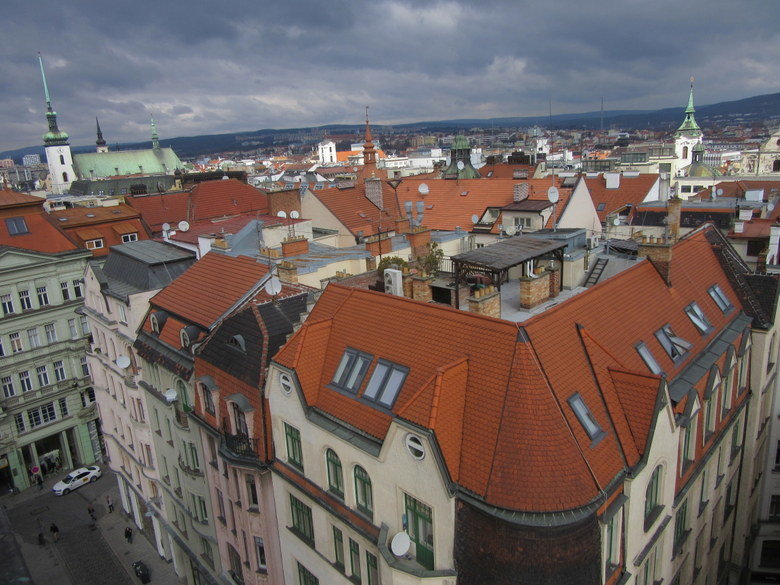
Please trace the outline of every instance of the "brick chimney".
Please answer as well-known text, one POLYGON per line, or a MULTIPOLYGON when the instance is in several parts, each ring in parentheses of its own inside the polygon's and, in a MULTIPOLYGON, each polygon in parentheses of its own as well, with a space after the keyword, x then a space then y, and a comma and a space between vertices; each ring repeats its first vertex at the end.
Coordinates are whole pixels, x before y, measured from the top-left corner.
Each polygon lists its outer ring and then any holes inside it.
POLYGON ((424 273, 420 273, 411 277, 412 283, 412 289, 413 299, 425 302, 430 302, 432 299, 432 294, 431 285, 434 278, 424 273))
POLYGON ((431 232, 429 228, 421 226, 415 228, 407 233, 406 236, 412 251, 412 256, 416 258, 417 257, 422 256, 428 253, 427 247, 431 240, 431 232))
POLYGON ((483 289, 477 289, 473 295, 468 298, 469 311, 474 313, 497 318, 501 318, 501 302, 500 291, 491 285, 483 289))
POLYGON ((285 258, 298 255, 305 254, 309 251, 309 241, 304 237, 290 237, 284 239, 282 242, 282 256, 285 258))
POLYGON ((381 234, 367 237, 364 241, 366 249, 374 256, 386 255, 392 252, 392 241, 388 234, 381 234))
POLYGON ((673 245, 669 242, 664 242, 662 238, 643 238, 638 248, 637 256, 646 257, 666 281, 667 285, 671 285, 670 273, 673 245))
POLYGON ((277 275, 282 282, 295 284, 298 283, 298 271, 296 265, 287 261, 283 261, 277 265, 277 275))
POLYGON ((679 238, 679 235, 681 216, 682 198, 676 196, 669 199, 667 203, 667 224, 670 241, 673 245, 679 238))

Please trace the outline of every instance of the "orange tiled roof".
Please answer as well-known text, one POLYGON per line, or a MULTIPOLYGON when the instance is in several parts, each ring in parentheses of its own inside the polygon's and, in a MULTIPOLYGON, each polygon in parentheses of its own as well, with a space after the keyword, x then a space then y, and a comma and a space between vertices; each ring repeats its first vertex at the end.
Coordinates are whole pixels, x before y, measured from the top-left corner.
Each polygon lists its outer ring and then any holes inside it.
POLYGON ((13 235, 9 234, 7 223, 0 219, 0 245, 48 253, 58 253, 78 249, 77 245, 49 222, 44 215, 45 211, 37 214, 26 214, 22 216, 28 229, 28 233, 13 235))
POLYGON ((195 323, 207 329, 226 311, 257 284, 268 271, 267 266, 245 256, 232 257, 210 251, 171 284, 152 298, 151 304, 179 317, 183 321, 195 323))
POLYGON ((514 179, 514 175, 516 171, 519 171, 527 174, 527 178, 532 178, 536 168, 534 165, 515 164, 504 163, 503 164, 485 165, 480 168, 479 172, 482 178, 503 179, 514 179))
POLYGON ((338 220, 356 237, 360 231, 366 236, 377 233, 381 219, 383 231, 394 228, 393 220, 401 215, 393 190, 382 180, 381 184, 384 210, 382 211, 365 196, 365 187, 362 180, 357 180, 354 187, 340 189, 335 187, 311 191, 314 196, 329 209, 338 220))
POLYGON ((643 262, 522 323, 518 324, 375 292, 332 285, 325 290, 307 321, 275 358, 277 362, 296 371, 307 403, 381 440, 395 415, 434 431, 451 478, 463 488, 499 507, 528 511, 557 511, 577 508, 598 499, 601 488, 638 461, 646 446, 661 380, 650 372, 635 349, 636 342, 643 341, 672 380, 690 360, 674 365, 653 334, 667 323, 693 346, 688 356, 699 355, 712 340, 713 331, 703 337, 683 311, 695 299, 717 332, 723 329, 740 310, 739 300, 702 230, 679 242, 674 249, 670 287, 649 262, 643 262), (375 356, 363 384, 369 379, 379 357, 410 368, 391 414, 327 388, 347 346, 375 356), (606 436, 593 443, 567 401, 577 393, 583 400, 606 436), (717 282, 737 309, 724 316, 706 291, 717 282))
POLYGON ((728 238, 739 239, 760 239, 769 238, 771 226, 776 224, 775 220, 767 218, 766 219, 757 218, 744 222, 742 232, 738 233, 731 229, 728 234, 728 238))
POLYGON ((97 257, 107 255, 111 246, 123 244, 122 236, 133 233, 137 234, 139 240, 149 239, 148 229, 141 223, 139 212, 127 205, 121 204, 117 206, 88 208, 84 206, 51 212, 48 217, 53 224, 79 242, 81 247, 86 247, 86 241, 103 239, 103 247, 91 250, 93 255, 97 257))
POLYGON ((597 177, 583 177, 589 191, 600 221, 605 222, 607 215, 614 212, 628 204, 632 205, 631 216, 635 211, 638 205, 642 203, 650 190, 659 178, 659 174, 641 174, 635 177, 621 176, 618 189, 607 189, 606 180, 602 174, 597 177), (599 208, 603 203, 603 208, 599 208))
POLYGON ((42 205, 45 199, 24 193, 22 193, 7 189, 0 189, 0 208, 3 208, 13 206, 25 206, 33 204, 38 205, 42 205))

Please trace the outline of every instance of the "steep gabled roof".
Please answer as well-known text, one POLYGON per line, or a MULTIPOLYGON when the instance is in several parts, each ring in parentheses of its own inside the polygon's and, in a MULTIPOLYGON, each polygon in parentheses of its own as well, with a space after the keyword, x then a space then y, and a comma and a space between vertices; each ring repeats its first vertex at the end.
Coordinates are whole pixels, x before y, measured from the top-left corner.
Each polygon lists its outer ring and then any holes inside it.
POLYGON ((583 177, 598 215, 601 222, 605 222, 607 216, 630 205, 631 209, 628 215, 632 217, 638 205, 642 203, 652 188, 659 180, 659 174, 640 174, 636 177, 621 175, 618 188, 608 189, 604 174, 594 177, 583 177))

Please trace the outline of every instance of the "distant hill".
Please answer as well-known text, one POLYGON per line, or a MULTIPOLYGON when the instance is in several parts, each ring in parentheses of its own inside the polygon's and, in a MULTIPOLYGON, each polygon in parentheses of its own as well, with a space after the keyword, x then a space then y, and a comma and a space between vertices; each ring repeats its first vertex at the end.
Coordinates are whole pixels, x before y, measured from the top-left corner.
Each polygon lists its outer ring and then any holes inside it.
MULTIPOLYGON (((256 149, 301 142, 304 136, 314 134, 361 134, 363 124, 284 129, 264 129, 239 133, 205 135, 174 138, 160 141, 161 146, 170 146, 182 159, 229 151, 250 151, 256 149)), ((536 125, 561 129, 565 128, 598 129, 601 123, 601 111, 574 114, 563 114, 551 116, 509 117, 481 119, 462 119, 418 122, 391 126, 394 131, 404 130, 414 132, 455 132, 474 127, 527 127, 536 125)), ((696 120, 703 126, 724 125, 727 121, 744 124, 775 119, 780 123, 780 93, 775 93, 708 105, 696 106, 696 120)), ((605 111, 603 115, 604 128, 617 127, 627 131, 637 129, 672 130, 682 122, 684 107, 656 110, 617 110, 605 111)), ((19 163, 24 154, 39 153, 44 160, 44 153, 42 145, 0 152, 0 158, 12 158, 19 163)), ((152 147, 150 142, 119 144, 111 148, 121 150, 152 147)), ((73 153, 93 152, 94 146, 72 146, 73 153)), ((372 127, 378 135, 390 127, 376 125, 372 127)))

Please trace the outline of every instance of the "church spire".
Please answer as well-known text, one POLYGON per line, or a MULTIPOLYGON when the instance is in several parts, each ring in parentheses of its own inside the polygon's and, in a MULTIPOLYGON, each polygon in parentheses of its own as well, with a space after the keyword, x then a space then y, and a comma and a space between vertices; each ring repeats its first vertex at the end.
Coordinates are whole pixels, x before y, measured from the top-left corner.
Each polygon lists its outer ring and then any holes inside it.
POLYGON ((49 130, 43 137, 44 142, 46 146, 68 145, 68 134, 59 130, 57 123, 57 115, 52 107, 51 100, 47 84, 41 55, 39 52, 38 57, 43 83, 47 108, 46 116, 49 130))
POLYGON ((108 150, 106 143, 103 137, 101 128, 100 127, 98 118, 96 116, 96 128, 97 138, 96 142, 97 148, 97 152, 107 152, 108 150))
POLYGON ((368 112, 369 107, 366 105, 366 119, 365 140, 363 153, 364 163, 365 166, 376 166, 376 153, 372 138, 369 121, 368 112))
POLYGON ((152 147, 155 151, 160 149, 159 140, 158 136, 155 122, 153 117, 151 117, 151 131, 152 147))
POLYGON ((695 111, 694 104, 694 79, 693 75, 690 79, 690 91, 688 104, 685 110, 685 118, 683 122, 676 132, 677 137, 682 133, 696 136, 702 134, 701 130, 696 121, 694 115, 695 111))

